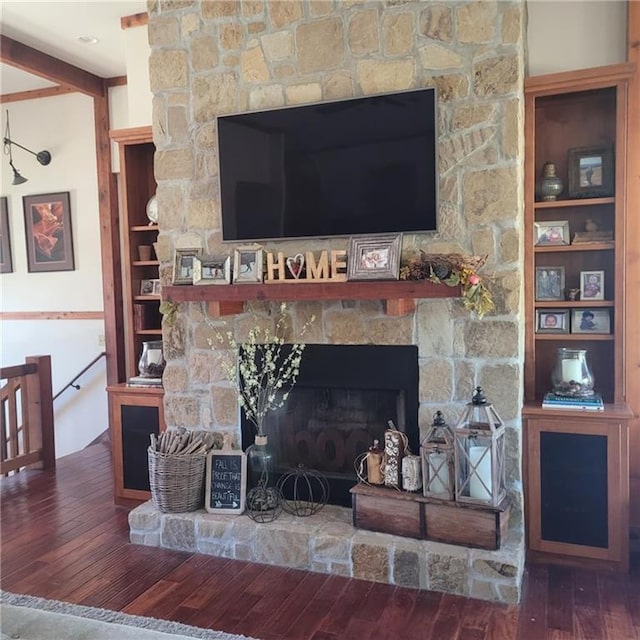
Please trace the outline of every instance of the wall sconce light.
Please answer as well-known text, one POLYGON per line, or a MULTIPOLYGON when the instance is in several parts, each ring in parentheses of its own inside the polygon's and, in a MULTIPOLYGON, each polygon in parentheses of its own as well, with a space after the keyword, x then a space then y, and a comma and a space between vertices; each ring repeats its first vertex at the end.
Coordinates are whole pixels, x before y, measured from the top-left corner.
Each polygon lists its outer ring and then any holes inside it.
POLYGON ((9 163, 13 171, 14 177, 11 185, 19 185, 26 182, 27 178, 23 177, 15 167, 13 163, 11 146, 13 145, 34 155, 39 163, 44 166, 48 165, 51 161, 51 155, 49 151, 45 150, 36 153, 25 147, 11 140, 9 117, 8 109, 6 113, 7 118, 6 121, 5 134, 3 139, 4 149, 4 153, 9 156, 9 163))

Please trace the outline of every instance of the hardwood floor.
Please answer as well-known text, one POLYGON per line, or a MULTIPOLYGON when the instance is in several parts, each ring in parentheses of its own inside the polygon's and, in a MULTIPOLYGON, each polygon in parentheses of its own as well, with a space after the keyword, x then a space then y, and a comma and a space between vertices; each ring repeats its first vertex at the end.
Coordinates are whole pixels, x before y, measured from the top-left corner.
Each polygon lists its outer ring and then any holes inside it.
POLYGON ((113 506, 110 455, 103 443, 59 460, 56 472, 29 471, 1 481, 1 588, 8 591, 187 623, 251 636, 265 640, 569 640, 640 640, 640 573, 637 564, 629 577, 544 565, 531 565, 526 569, 523 600, 520 606, 505 606, 448 595, 181 552, 131 545, 128 541, 127 508, 113 506))

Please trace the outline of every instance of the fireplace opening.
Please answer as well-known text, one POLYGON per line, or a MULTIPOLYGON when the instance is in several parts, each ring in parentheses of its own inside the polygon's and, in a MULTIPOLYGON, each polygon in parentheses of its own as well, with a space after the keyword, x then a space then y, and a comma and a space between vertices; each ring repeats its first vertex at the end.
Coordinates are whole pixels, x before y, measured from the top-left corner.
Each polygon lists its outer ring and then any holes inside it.
MULTIPOLYGON (((351 507, 350 488, 358 482, 353 462, 377 439, 382 443, 390 420, 406 434, 412 451, 417 453, 419 448, 418 407, 418 359, 416 346, 338 345, 308 344, 304 351, 298 381, 281 410, 269 413, 265 422, 265 431, 276 454, 277 466, 276 479, 301 465, 321 472, 329 481, 329 503, 351 507)), ((241 412, 242 444, 244 449, 254 441, 255 429, 241 412)))

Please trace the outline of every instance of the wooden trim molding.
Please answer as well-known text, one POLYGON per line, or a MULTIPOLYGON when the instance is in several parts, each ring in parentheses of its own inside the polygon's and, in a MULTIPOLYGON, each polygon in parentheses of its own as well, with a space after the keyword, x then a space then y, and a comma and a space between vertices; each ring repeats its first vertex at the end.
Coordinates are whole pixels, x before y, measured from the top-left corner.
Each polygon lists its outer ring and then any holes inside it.
POLYGON ((116 76, 109 78, 105 78, 106 88, 110 88, 118 86, 126 86, 128 83, 128 79, 126 75, 122 76, 116 76))
POLYGON ((33 312, 23 311, 18 311, 14 312, 0 312, 0 320, 9 320, 102 320, 106 317, 103 311, 37 311, 33 312))
POLYGON ((625 322, 626 379, 627 400, 635 417, 630 424, 630 518, 633 534, 632 543, 634 550, 640 550, 640 396, 637 392, 640 387, 640 298, 638 294, 640 287, 640 219, 637 213, 640 209, 640 149, 637 142, 640 138, 640 53, 640 2, 627 2, 628 13, 628 43, 627 56, 628 62, 636 65, 629 84, 628 105, 628 140, 633 142, 628 145, 626 190, 626 232, 627 244, 625 253, 626 289, 627 304, 625 322))
POLYGON ((22 101, 41 98, 52 97, 76 92, 75 88, 60 86, 56 86, 52 87, 47 87, 8 94, 0 96, 0 103, 6 103, 22 101))
POLYGON ((121 17, 121 29, 125 30, 126 29, 135 27, 144 26, 148 24, 148 13, 144 12, 142 13, 134 14, 132 15, 121 17))
POLYGON ((103 80, 99 77, 84 70, 49 55, 45 54, 6 36, 0 34, 0 61, 43 78, 50 81, 76 90, 94 97, 105 95, 105 88, 103 80))

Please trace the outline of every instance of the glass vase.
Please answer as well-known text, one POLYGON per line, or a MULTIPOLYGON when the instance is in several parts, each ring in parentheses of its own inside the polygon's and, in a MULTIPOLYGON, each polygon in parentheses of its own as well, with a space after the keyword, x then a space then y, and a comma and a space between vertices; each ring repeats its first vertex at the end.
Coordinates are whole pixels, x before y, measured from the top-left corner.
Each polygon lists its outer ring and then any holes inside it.
POLYGON ((261 523, 273 521, 278 517, 282 509, 282 499, 279 491, 275 484, 275 458, 274 451, 269 445, 267 436, 257 435, 254 443, 246 449, 247 461, 249 490, 246 499, 246 505, 247 515, 254 520, 261 523))
POLYGON ((161 378, 165 367, 165 361, 163 355, 163 344, 161 340, 156 341, 146 341, 142 343, 142 352, 138 363, 139 375, 146 378, 161 378))
POLYGON ((268 437, 259 435, 255 437, 255 442, 246 449, 249 484, 250 489, 260 486, 267 487, 274 485, 274 479, 275 459, 274 452, 268 442, 268 437))
POLYGON ((585 349, 580 349, 558 348, 556 363, 551 376, 554 394, 573 397, 586 397, 594 395, 594 378, 588 363, 585 349))

